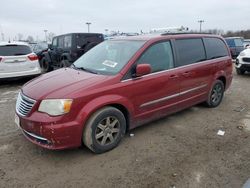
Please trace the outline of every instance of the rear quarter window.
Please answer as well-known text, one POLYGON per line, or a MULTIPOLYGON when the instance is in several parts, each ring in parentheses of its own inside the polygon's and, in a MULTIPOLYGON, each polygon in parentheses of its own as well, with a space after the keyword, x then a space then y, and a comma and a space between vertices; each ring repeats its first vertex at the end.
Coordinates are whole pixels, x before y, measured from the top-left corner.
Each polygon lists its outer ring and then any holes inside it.
POLYGON ((201 38, 197 38, 193 39, 177 39, 176 42, 176 48, 179 58, 178 63, 177 61, 177 66, 182 66, 200 62, 200 61, 204 61, 206 58, 206 56, 204 46, 201 38))
POLYGON ((227 48, 225 44, 221 39, 217 38, 204 38, 204 42, 207 54, 207 59, 212 59, 226 56, 230 56, 229 55, 227 48))
POLYGON ((30 47, 25 45, 7 45, 5 46, 0 46, 0 56, 15 56, 26 55, 32 53, 32 51, 30 47))

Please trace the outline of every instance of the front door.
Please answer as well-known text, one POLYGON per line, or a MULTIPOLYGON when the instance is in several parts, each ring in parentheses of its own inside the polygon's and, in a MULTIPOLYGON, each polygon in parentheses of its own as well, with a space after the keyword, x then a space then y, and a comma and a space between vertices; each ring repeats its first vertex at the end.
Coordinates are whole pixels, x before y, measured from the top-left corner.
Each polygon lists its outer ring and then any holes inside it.
POLYGON ((157 43, 152 45, 148 48, 145 51, 136 62, 136 64, 150 64, 152 70, 150 74, 132 79, 124 80, 123 83, 125 87, 122 88, 126 90, 132 92, 126 93, 127 97, 131 99, 134 107, 135 119, 136 124, 142 124, 152 119, 155 119, 164 115, 172 112, 171 109, 173 109, 178 100, 180 88, 180 84, 178 75, 176 70, 172 70, 174 64, 171 43, 168 41, 157 43))

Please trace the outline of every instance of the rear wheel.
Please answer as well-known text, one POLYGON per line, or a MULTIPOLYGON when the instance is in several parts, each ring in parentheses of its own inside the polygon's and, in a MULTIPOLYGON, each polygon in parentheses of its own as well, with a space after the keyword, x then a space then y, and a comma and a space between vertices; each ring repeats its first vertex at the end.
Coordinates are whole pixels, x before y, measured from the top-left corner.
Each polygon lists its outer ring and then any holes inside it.
POLYGON ((104 107, 96 112, 91 116, 87 122, 87 123, 83 132, 83 143, 90 149, 95 153, 103 153, 110 150, 114 148, 118 145, 122 138, 125 134, 126 125, 126 121, 124 116, 122 112, 117 109, 113 107, 104 107))
POLYGON ((224 94, 224 83, 220 80, 216 80, 210 92, 208 100, 206 102, 207 106, 213 108, 213 107, 217 107, 221 102, 223 98, 224 94))
POLYGON ((237 68, 236 67, 236 72, 238 75, 242 75, 246 72, 244 70, 237 68))

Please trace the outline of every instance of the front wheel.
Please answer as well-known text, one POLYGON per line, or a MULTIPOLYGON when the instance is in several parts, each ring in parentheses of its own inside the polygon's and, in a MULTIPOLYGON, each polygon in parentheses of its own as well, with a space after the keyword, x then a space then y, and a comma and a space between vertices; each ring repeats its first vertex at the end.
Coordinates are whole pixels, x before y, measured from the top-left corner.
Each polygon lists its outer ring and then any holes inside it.
POLYGON ((216 80, 210 92, 208 100, 206 102, 207 106, 211 108, 217 107, 221 102, 223 98, 224 94, 224 83, 220 80, 216 80))
POLYGON ((113 107, 105 107, 97 111, 91 116, 87 122, 87 123, 83 132, 83 143, 90 149, 95 153, 103 153, 110 150, 114 148, 118 145, 122 138, 125 134, 126 126, 126 120, 122 112, 119 110, 113 107))
POLYGON ((236 72, 238 75, 242 75, 246 72, 244 70, 237 68, 236 67, 236 72))

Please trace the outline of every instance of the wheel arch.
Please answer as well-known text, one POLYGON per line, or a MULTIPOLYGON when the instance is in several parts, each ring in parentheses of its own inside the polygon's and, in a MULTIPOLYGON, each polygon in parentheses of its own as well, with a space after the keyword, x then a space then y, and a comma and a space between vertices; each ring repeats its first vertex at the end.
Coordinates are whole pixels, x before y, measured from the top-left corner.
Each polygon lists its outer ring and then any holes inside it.
POLYGON ((116 95, 105 95, 107 96, 102 96, 94 99, 90 101, 86 104, 84 106, 81 110, 78 115, 78 122, 79 120, 82 124, 82 131, 83 131, 87 122, 92 115, 97 111, 102 108, 109 106, 116 108, 121 111, 124 115, 126 120, 126 130, 127 132, 130 128, 130 127, 132 120, 132 114, 134 113, 134 109, 132 103, 124 97, 116 95))

